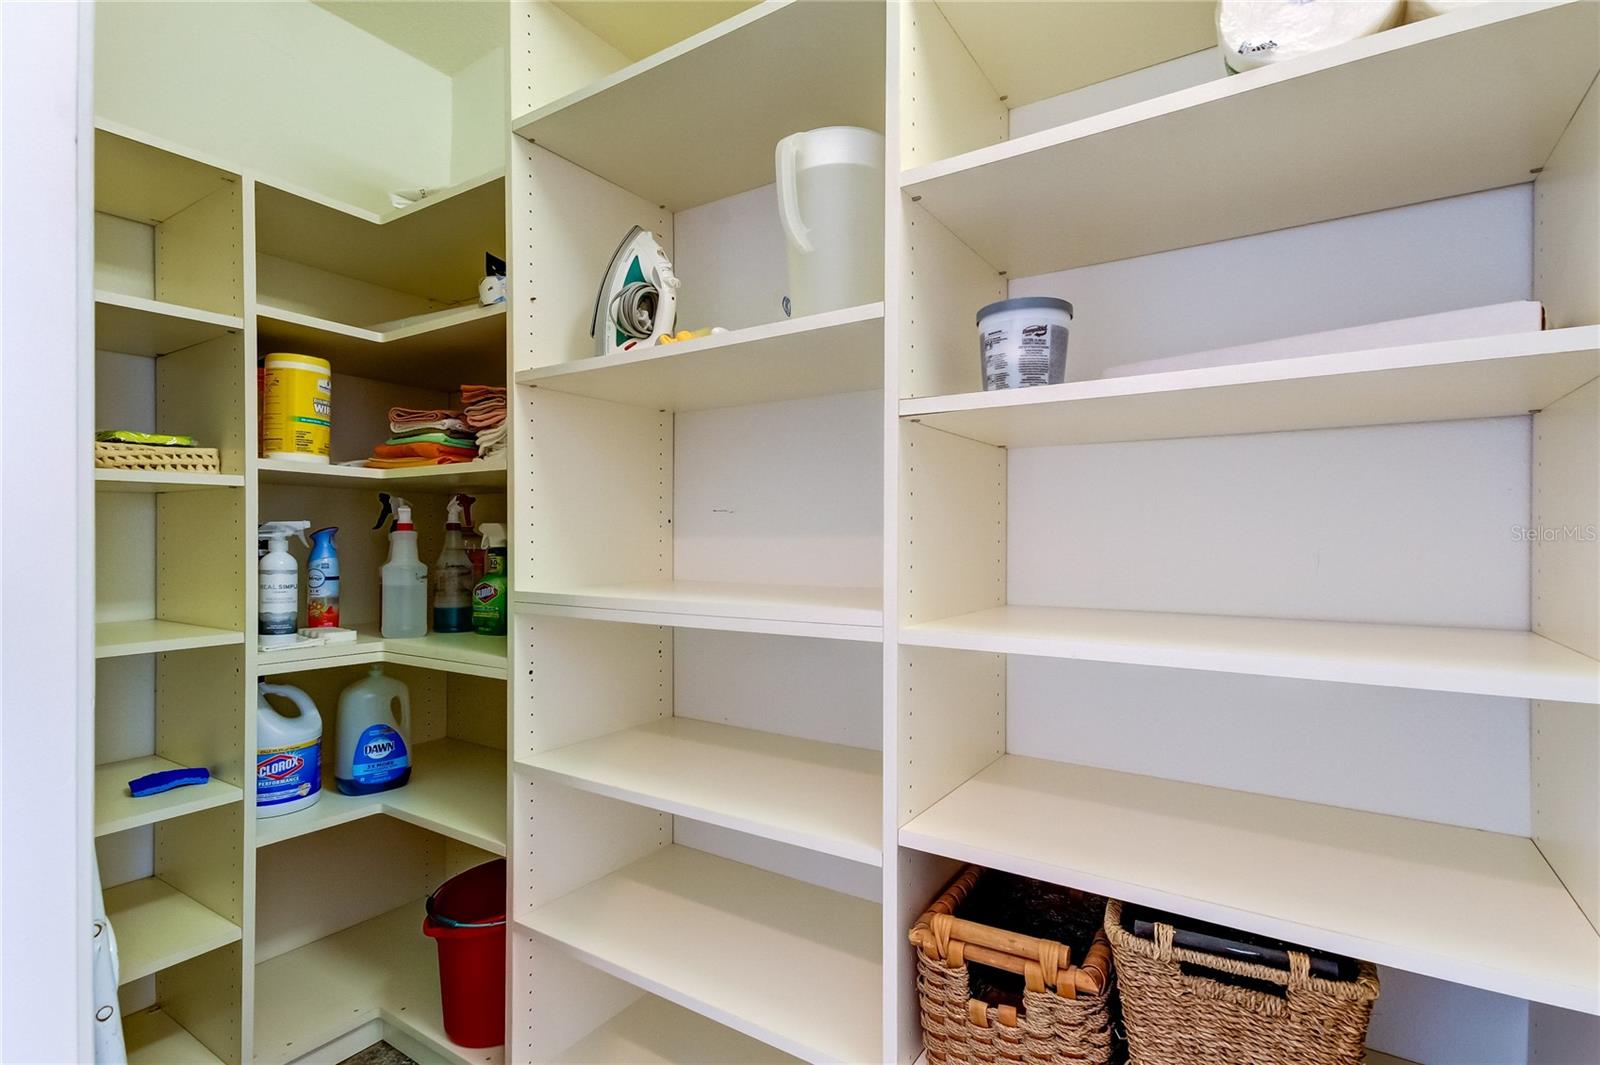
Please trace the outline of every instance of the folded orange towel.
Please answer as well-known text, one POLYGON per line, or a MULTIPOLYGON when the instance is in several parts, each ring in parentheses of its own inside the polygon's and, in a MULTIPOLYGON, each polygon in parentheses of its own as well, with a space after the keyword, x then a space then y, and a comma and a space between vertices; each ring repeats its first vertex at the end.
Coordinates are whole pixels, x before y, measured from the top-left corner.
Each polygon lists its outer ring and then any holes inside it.
POLYGON ((431 442, 420 442, 398 445, 383 444, 375 446, 372 457, 382 459, 401 459, 405 458, 446 459, 457 461, 470 461, 478 456, 476 448, 462 448, 431 442))
POLYGON ((452 458, 430 458, 411 458, 390 459, 370 458, 364 464, 368 468, 391 469, 422 467, 446 464, 453 464, 460 461, 452 458))

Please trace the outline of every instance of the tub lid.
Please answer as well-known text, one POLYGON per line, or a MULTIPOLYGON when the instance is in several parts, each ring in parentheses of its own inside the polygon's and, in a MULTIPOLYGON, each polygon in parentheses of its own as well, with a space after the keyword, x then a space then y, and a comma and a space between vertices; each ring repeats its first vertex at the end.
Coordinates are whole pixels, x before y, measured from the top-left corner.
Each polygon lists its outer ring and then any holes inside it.
POLYGON ((1047 308, 1065 311, 1069 317, 1073 317, 1073 305, 1064 299, 1042 296, 1034 296, 1009 299, 992 303, 983 307, 977 314, 977 323, 981 324, 982 319, 992 313, 1000 311, 1033 308, 1047 308))

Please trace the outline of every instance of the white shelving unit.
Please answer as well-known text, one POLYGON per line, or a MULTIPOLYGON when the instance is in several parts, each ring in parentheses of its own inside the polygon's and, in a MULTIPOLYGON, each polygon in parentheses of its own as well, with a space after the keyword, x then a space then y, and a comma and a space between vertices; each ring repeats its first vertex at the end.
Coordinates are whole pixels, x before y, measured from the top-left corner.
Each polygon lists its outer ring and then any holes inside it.
MULTIPOLYGON (((1452 1060, 1471 1052, 1536 1063, 1600 1014, 1591 787, 1600 669, 1595 545, 1540 532, 1593 524, 1600 343, 1597 250, 1568 235, 1594 223, 1595 5, 1487 6, 1413 24, 1295 63, 1224 77, 1210 10, 1181 6, 957 3, 760 4, 707 29, 676 8, 644 47, 604 14, 530 2, 514 15, 511 260, 518 628, 512 639, 512 1058, 531 1061, 720 1060, 707 1034, 679 1049, 671 1034, 712 1024, 803 1060, 917 1061, 921 1045, 908 924, 967 860, 1374 960, 1386 969, 1369 1061, 1452 1060), (783 285, 780 245, 764 238, 773 143, 792 131, 837 122, 885 130, 889 161, 884 302, 785 321, 756 294, 783 285), (879 967, 881 1014, 825 1025, 747 964, 789 895, 865 911, 851 948, 879 967), (1121 364, 1515 299, 1544 304, 1546 330, 1131 376, 1103 376, 1121 364), (593 280, 629 224, 657 234, 681 276, 680 326, 728 319, 729 333, 602 359, 589 356, 593 280), (978 392, 972 314, 985 303, 1020 295, 1061 295, 1077 304, 1066 384, 1009 392, 978 392), (852 508, 861 483, 883 517, 852 508), (643 1014, 665 1034, 640 1046, 643 1014)), ((831 988, 843 980, 826 921, 803 921, 780 953, 831 988)))
POLYGON ((328 356, 340 381, 334 446, 350 451, 384 438, 389 406, 444 406, 457 385, 506 380, 505 308, 476 306, 484 252, 503 252, 503 186, 494 179, 382 223, 264 185, 257 174, 225 170, 121 127, 98 133, 97 416, 118 427, 191 433, 222 452, 219 474, 95 471, 99 569, 95 822, 107 907, 120 947, 125 1032, 132 1061, 285 1061, 386 1039, 417 1058, 497 1064, 503 1055, 455 1048, 442 1028, 435 945, 421 933, 422 898, 451 875, 507 851, 506 640, 467 633, 383 641, 376 628, 381 534, 366 537, 381 489, 413 497, 427 557, 437 557, 446 498, 461 490, 475 495, 478 520, 504 520, 508 459, 393 471, 257 459, 256 353, 285 348, 328 356), (254 644, 254 540, 244 530, 285 514, 341 527, 344 620, 362 632, 356 643, 261 653, 254 644), (412 779, 404 788, 358 799, 338 794, 333 780, 338 693, 377 663, 408 684, 414 705, 412 779), (279 818, 255 818, 256 678, 292 683, 311 693, 324 718, 324 791, 316 805, 279 818), (135 800, 126 781, 147 772, 204 765, 211 782, 135 800), (349 859, 373 875, 304 886, 349 859))
MULTIPOLYGON (((510 0, 505 111, 450 104, 395 155, 342 175, 323 138, 273 177, 108 125, 97 134, 96 391, 102 425, 190 432, 223 455, 216 475, 97 473, 96 837, 122 957, 130 1061, 335 1062, 383 1037, 419 1061, 600 1063, 919 1062, 923 1049, 908 926, 967 861, 1375 961, 1385 983, 1369 1034, 1372 1065, 1481 1058, 1521 1065, 1600 1058, 1600 494, 1600 89, 1600 5, 1584 0, 1473 6, 1263 70, 1225 76, 1209 5, 807 0, 619 5, 510 0), (854 307, 790 316, 772 151, 784 135, 827 125, 867 126, 886 137, 884 284, 854 307), (378 491, 413 501, 424 559, 437 557, 446 499, 472 493, 475 519, 510 525, 514 618, 504 641, 457 633, 388 641, 377 633, 378 491), (508 863, 507 1045, 476 1052, 448 1040, 421 901, 453 874, 499 856, 508 863), (351 644, 261 652, 254 644, 253 526, 298 516, 337 528, 351 644), (1544 330, 1118 377, 1130 363, 1529 299, 1543 305, 1544 330), (595 285, 632 225, 654 232, 681 277, 677 327, 727 331, 602 359, 591 355, 595 285), (510 455, 462 465, 385 471, 352 465, 383 435, 390 406, 446 407, 462 383, 509 383, 510 455), (376 796, 339 795, 331 777, 339 691, 376 665, 407 682, 414 706, 412 782, 376 796), (257 821, 251 780, 256 679, 303 687, 324 713, 324 793, 312 808, 257 821), (980 392, 973 314, 987 302, 1038 294, 1076 305, 1065 384, 980 392), (335 368, 333 464, 257 459, 256 361, 274 350, 325 355, 335 368), (205 765, 211 784, 135 801, 125 781, 151 769, 205 765), (379 166, 421 199, 388 212, 350 206, 344 188, 379 203, 379 166), (508 260, 508 302, 476 306, 485 252, 508 260), (502 168, 463 163, 486 128, 507 148, 502 168)), ((443 59, 375 5, 362 5, 367 35, 443 59)), ((434 80, 481 103, 492 65, 434 80)))

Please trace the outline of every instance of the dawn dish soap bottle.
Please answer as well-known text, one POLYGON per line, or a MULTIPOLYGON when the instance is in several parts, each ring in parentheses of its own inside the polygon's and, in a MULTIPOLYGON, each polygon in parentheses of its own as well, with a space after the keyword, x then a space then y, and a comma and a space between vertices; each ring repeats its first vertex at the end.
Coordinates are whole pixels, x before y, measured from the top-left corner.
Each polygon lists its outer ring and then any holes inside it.
POLYGON ((507 633, 508 591, 507 554, 505 530, 503 525, 496 523, 484 523, 481 528, 485 553, 485 573, 473 590, 472 618, 474 631, 480 635, 502 636, 507 633))
POLYGON ((444 545, 434 569, 434 585, 433 628, 436 633, 463 633, 472 631, 472 595, 474 584, 472 566, 463 532, 463 507, 459 495, 451 498, 447 505, 444 545))
POLYGON ((427 566, 420 561, 411 505, 402 498, 380 493, 382 510, 374 528, 381 528, 392 507, 395 520, 389 536, 390 545, 388 559, 380 569, 381 605, 381 636, 386 639, 419 638, 427 634, 427 566))
POLYGON ((367 795, 402 787, 409 781, 411 770, 408 744, 411 720, 409 693, 405 683, 384 675, 382 665, 373 665, 367 677, 348 686, 340 693, 337 720, 337 761, 335 775, 337 789, 345 795, 367 795))

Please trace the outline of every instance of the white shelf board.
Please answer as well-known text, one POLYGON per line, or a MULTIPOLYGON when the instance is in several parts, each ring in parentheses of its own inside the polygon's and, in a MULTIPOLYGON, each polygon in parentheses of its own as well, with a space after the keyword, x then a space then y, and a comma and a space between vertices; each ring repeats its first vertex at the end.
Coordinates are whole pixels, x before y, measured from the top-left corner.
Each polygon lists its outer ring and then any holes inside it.
POLYGON ((94 210, 152 226, 166 220, 206 197, 239 183, 238 174, 195 159, 182 152, 165 150, 152 142, 154 138, 118 124, 96 118, 94 149, 94 210))
POLYGON ((676 845, 671 846, 522 916, 518 923, 601 970, 785 1052, 812 1062, 858 1063, 879 1060, 881 1053, 881 910, 876 904, 676 845))
POLYGON ((128 1065, 222 1065, 221 1061, 196 1038, 157 1006, 124 1016, 122 1023, 128 1065))
POLYGON ((1032 606, 1007 606, 901 627, 901 643, 909 645, 1462 693, 1586 703, 1600 703, 1600 662, 1527 631, 1438 627, 1032 606))
POLYGON ((666 345, 657 345, 614 356, 585 358, 519 372, 515 382, 609 401, 675 411, 691 411, 878 389, 883 388, 883 303, 873 303, 666 345))
POLYGON ((103 894, 107 914, 117 939, 121 986, 242 939, 239 927, 156 877, 150 877, 106 888, 103 894))
POLYGON ((1305 57, 1209 82, 903 172, 901 187, 993 267, 1017 277, 1120 259, 1525 182, 1543 165, 1598 71, 1593 41, 1600 35, 1600 10, 1593 2, 1487 5, 1404 26, 1305 57), (1534 64, 1506 63, 1505 56, 1539 56, 1534 64))
POLYGON ((233 488, 243 488, 244 476, 237 474, 169 472, 96 468, 94 472, 95 490, 102 493, 147 494, 233 488))
POLYGON ((327 735, 323 747, 324 780, 320 799, 312 806, 287 814, 257 820, 256 845, 260 848, 371 816, 387 815, 497 855, 505 855, 505 819, 506 752, 451 738, 429 741, 414 747, 411 780, 402 788, 365 796, 345 796, 334 788, 332 736, 327 735))
POLYGON ((1600 1010, 1600 937, 1531 841, 1526 838, 1010 755, 1004 756, 905 825, 899 833, 902 846, 1067 885, 1462 984, 1590 1013, 1600 1010))
POLYGON ((238 317, 126 294, 97 290, 95 294, 95 349, 149 357, 156 357, 243 330, 243 320, 238 317))
POLYGON ((308 354, 328 359, 336 373, 426 387, 442 391, 454 391, 462 384, 498 384, 504 381, 506 358, 506 304, 485 307, 473 304, 368 326, 343 323, 270 306, 258 306, 258 349, 263 355, 280 351, 308 354))
POLYGON ((882 777, 880 752, 796 738, 676 716, 529 757, 526 764, 575 788, 865 864, 881 865, 882 777))
POLYGON ((419 900, 258 964, 255 973, 255 1061, 260 1065, 278 1065, 297 1060, 371 1021, 381 1019, 447 1060, 465 1065, 502 1065, 504 1048, 466 1049, 451 1043, 443 1029, 436 945, 421 932, 425 902, 419 900))
POLYGON ((795 131, 839 124, 883 129, 885 20, 883 8, 871 4, 774 1, 751 8, 514 121, 515 133, 640 197, 676 212, 773 182, 775 145, 795 131))
POLYGON ((357 641, 338 644, 309 645, 259 652, 255 659, 256 675, 263 676, 378 662, 387 662, 492 678, 504 678, 507 674, 506 637, 479 636, 475 633, 430 633, 422 638, 385 640, 372 627, 358 627, 357 641))
POLYGON ((1188 437, 1523 415, 1546 406, 1600 375, 1600 326, 1422 344, 1006 390, 901 401, 900 415, 956 435, 1009 448, 1188 437))
POLYGON ((151 755, 97 766, 94 778, 94 836, 99 837, 217 807, 242 801, 242 789, 213 776, 206 784, 181 787, 153 795, 136 798, 129 793, 128 781, 151 773, 182 768, 178 764, 160 756, 151 755))
POLYGON ((680 1065, 691 1062, 697 1065, 792 1065, 800 1060, 655 996, 646 995, 555 1058, 564 1065, 680 1065))
POLYGON ((104 658, 182 650, 243 643, 243 632, 154 619, 134 620, 96 623, 95 658, 104 658))
POLYGON ((507 457, 503 454, 469 462, 395 469, 380 469, 361 466, 305 463, 284 459, 257 459, 256 466, 260 483, 309 487, 348 488, 370 488, 377 490, 435 491, 449 494, 465 488, 504 490, 506 483, 507 457))
POLYGON ((882 642, 882 593, 877 589, 763 585, 684 581, 655 581, 628 584, 588 586, 556 590, 524 590, 513 594, 514 603, 536 608, 530 612, 607 620, 708 629, 809 636, 875 642, 882 642))
POLYGON ((462 303, 476 299, 486 251, 505 259, 505 197, 503 173, 496 171, 381 218, 365 211, 262 183, 256 185, 257 254, 277 257, 441 303, 462 303))

